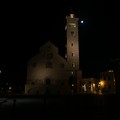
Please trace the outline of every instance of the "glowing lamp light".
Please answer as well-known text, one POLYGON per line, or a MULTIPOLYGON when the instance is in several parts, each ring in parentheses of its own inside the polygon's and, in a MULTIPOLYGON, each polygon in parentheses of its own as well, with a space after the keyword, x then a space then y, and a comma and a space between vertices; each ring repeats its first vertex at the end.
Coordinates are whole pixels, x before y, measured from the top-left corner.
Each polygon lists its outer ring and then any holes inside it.
POLYGON ((74 85, 75 84, 72 84, 72 88, 74 85))
POLYGON ((100 86, 103 87, 104 85, 104 81, 100 81, 100 86))
POLYGON ((11 88, 13 87, 9 87, 9 90, 13 89, 11 88))
POLYGON ((95 83, 93 83, 93 87, 95 87, 95 83))
POLYGON ((109 70, 108 72, 113 72, 113 70, 109 70))

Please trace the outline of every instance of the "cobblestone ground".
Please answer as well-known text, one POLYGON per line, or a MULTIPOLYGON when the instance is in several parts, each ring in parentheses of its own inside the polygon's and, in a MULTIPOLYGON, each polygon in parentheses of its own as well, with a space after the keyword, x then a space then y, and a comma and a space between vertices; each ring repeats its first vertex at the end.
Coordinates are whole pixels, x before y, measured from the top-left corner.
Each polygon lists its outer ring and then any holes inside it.
POLYGON ((119 109, 120 109, 119 105, 119 101, 117 97, 114 95, 103 96, 85 95, 81 95, 77 96, 33 96, 25 97, 27 96, 16 96, 7 98, 3 97, 0 98, 0 120, 7 120, 5 119, 12 120, 16 120, 31 119, 33 118, 34 120, 38 119, 46 119, 44 120, 51 119, 56 119, 54 120, 63 119, 75 119, 73 120, 81 119, 81 118, 86 120, 90 119, 95 120, 108 120, 112 119, 114 120, 119 119, 120 114, 119 109))

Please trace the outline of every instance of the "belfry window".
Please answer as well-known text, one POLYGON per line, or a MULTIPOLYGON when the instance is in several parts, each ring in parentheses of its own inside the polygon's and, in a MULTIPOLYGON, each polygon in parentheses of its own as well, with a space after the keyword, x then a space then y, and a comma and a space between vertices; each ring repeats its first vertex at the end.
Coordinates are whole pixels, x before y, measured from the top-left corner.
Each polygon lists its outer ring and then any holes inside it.
POLYGON ((75 72, 71 71, 71 75, 75 74, 73 73, 75 72))
POLYGON ((72 67, 74 68, 75 67, 75 63, 72 63, 72 67))
POLYGON ((74 31, 71 31, 71 36, 74 36, 74 31))
POLYGON ((72 52, 72 56, 75 56, 74 52, 72 52))
POLYGON ((65 58, 67 58, 67 54, 65 54, 65 58))
POLYGON ((71 43, 71 46, 73 46, 73 43, 71 43))
POLYGON ((74 23, 69 23, 69 27, 74 28, 76 27, 76 24, 74 23))
POLYGON ((32 82, 30 83, 33 85, 36 83, 32 82))

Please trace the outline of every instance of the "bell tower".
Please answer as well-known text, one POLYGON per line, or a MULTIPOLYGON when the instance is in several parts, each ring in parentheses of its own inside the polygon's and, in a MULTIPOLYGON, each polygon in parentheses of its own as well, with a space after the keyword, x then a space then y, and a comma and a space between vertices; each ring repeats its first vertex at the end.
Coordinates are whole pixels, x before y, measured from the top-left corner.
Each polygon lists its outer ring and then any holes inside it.
POLYGON ((69 68, 67 69, 72 70, 79 70, 79 42, 78 38, 79 40, 78 35, 78 18, 75 17, 74 14, 70 14, 70 15, 66 17, 66 23, 67 21, 66 25, 66 29, 67 43, 66 48, 67 46, 66 50, 67 48, 67 54, 66 58, 67 56, 67 61, 69 65, 69 68))
POLYGON ((80 92, 80 82, 82 78, 82 71, 80 70, 79 59, 79 41, 78 26, 78 21, 79 19, 77 17, 76 18, 74 14, 70 14, 69 16, 66 16, 66 28, 65 26, 66 32, 67 41, 66 46, 66 57, 68 65, 68 70, 70 73, 70 77, 72 92, 74 94, 79 94, 80 92))

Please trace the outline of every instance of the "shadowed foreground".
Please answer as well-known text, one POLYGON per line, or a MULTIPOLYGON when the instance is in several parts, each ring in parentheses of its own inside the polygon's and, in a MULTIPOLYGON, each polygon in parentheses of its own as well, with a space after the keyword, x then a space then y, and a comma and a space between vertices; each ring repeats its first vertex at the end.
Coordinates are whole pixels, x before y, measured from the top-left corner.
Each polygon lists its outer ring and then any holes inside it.
POLYGON ((90 119, 97 120, 112 119, 114 120, 120 118, 119 115, 119 107, 118 100, 117 96, 113 95, 80 95, 78 96, 12 96, 8 98, 2 97, 0 99, 0 120, 7 120, 5 119, 14 120, 31 119, 33 118, 34 120, 39 119, 56 119, 54 120, 61 119, 75 119, 73 120, 80 119, 90 119))

